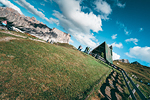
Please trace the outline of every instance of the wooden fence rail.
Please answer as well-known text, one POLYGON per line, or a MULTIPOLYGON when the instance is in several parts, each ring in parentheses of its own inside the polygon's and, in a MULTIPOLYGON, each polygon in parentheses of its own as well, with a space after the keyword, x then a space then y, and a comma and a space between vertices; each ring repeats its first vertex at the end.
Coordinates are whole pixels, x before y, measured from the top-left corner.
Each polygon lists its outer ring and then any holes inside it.
MULTIPOLYGON (((140 96, 141 100, 147 100, 147 99, 143 94, 137 87, 131 79, 123 69, 122 71, 130 82, 135 90, 138 94, 140 96)), ((131 96, 132 98, 132 95, 131 96)))
POLYGON ((141 99, 142 100, 147 100, 147 99, 143 94, 134 83, 132 80, 127 74, 124 70, 115 65, 110 63, 103 58, 99 55, 97 54, 92 54, 94 53, 90 54, 97 59, 98 59, 104 62, 105 63, 106 63, 116 69, 120 71, 122 74, 127 87, 133 100, 137 100, 134 94, 135 92, 135 90, 141 99), (133 87, 134 89, 134 91, 132 91, 129 85, 130 82, 133 87), (128 78, 128 83, 127 81, 128 78), (133 92, 134 92, 134 93, 133 94, 133 92))
POLYGON ((131 89, 128 83, 125 78, 124 72, 122 70, 121 72, 122 74, 127 87, 131 96, 133 100, 136 100, 136 98, 131 89))

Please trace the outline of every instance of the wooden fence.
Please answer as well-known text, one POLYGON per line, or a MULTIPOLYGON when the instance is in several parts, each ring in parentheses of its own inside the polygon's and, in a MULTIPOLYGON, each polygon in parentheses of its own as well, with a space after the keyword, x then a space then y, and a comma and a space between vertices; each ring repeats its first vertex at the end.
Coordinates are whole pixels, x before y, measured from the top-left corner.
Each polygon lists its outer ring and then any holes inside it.
POLYGON ((104 62, 105 63, 106 63, 114 68, 118 70, 122 73, 123 77, 124 80, 129 91, 130 95, 130 96, 133 100, 137 100, 137 99, 134 94, 136 91, 137 93, 141 99, 142 100, 147 100, 147 99, 143 94, 138 88, 139 85, 135 85, 135 84, 132 80, 127 74, 124 70, 119 67, 115 65, 110 63, 99 55, 97 54, 92 54, 94 53, 90 54, 91 55, 97 59, 98 59, 104 62), (131 88, 129 85, 130 82, 131 84, 134 89, 132 91, 131 88))

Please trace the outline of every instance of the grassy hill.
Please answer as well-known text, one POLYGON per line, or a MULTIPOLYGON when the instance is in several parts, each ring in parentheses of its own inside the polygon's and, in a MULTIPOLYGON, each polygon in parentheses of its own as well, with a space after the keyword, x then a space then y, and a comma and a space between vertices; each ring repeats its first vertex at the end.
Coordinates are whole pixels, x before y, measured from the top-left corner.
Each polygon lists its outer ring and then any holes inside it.
MULTIPOLYGON (((14 36, 15 35, 5 34, 4 32, 0 31, 0 45, 0 99, 78 99, 82 99, 86 97, 88 93, 94 85, 98 83, 101 78, 107 73, 110 73, 111 69, 103 63, 97 61, 92 57, 81 52, 77 50, 72 46, 67 44, 54 44, 38 42, 33 40, 29 39, 27 35, 22 34, 28 38, 23 38, 14 36)), ((21 33, 14 33, 17 34, 22 35, 21 33)))
POLYGON ((139 88, 146 97, 148 98, 150 94, 150 86, 147 85, 147 83, 150 83, 150 67, 148 67, 140 65, 133 64, 123 63, 115 61, 113 63, 119 67, 123 69, 127 72, 127 75, 128 73, 131 78, 132 76, 132 79, 135 83, 140 85, 139 88), (142 81, 142 82, 139 81, 143 80, 142 81))

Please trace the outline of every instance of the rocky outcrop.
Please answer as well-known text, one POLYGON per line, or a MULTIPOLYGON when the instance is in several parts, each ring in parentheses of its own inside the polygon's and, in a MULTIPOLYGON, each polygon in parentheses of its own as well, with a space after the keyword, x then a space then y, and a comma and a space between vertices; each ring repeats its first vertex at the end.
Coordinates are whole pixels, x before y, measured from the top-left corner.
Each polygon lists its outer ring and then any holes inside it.
POLYGON ((32 34, 33 35, 39 38, 44 40, 48 40, 49 38, 50 42, 52 39, 54 42, 69 43, 69 40, 71 36, 70 35, 59 30, 55 28, 52 29, 47 26, 41 22, 40 22, 34 17, 27 17, 18 13, 16 10, 6 7, 0 7, 0 17, 6 17, 9 22, 13 22, 14 25, 22 31, 26 33, 32 34))
POLYGON ((114 60, 116 61, 125 63, 129 63, 128 59, 117 59, 119 60, 114 60))
POLYGON ((141 65, 139 62, 135 61, 135 62, 130 63, 132 64, 141 65))

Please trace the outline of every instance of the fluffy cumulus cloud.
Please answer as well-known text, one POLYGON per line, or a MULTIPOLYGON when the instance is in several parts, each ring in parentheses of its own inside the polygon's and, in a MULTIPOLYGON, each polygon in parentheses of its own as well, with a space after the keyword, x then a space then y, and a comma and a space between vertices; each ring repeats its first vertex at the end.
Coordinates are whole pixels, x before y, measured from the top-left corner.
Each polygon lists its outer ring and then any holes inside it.
POLYGON ((108 19, 107 15, 108 16, 110 13, 111 15, 112 10, 110 5, 105 1, 101 0, 97 0, 97 2, 96 0, 94 4, 96 5, 95 9, 99 12, 101 13, 101 18, 104 19, 108 19))
POLYGON ((121 43, 118 44, 115 42, 111 44, 113 47, 123 48, 123 44, 121 43))
POLYGON ((81 12, 81 8, 80 4, 81 0, 78 1, 74 0, 54 0, 59 6, 60 9, 62 13, 59 12, 54 10, 54 11, 53 15, 57 18, 59 19, 59 25, 61 26, 69 33, 74 37, 81 43, 88 46, 92 47, 92 48, 97 46, 96 39, 93 34, 90 33, 91 30, 95 32, 102 31, 102 27, 101 29, 102 24, 100 15, 98 16, 92 13, 94 12, 86 13, 82 11, 81 12))
POLYGON ((119 27, 123 29, 125 34, 127 35, 131 34, 131 31, 127 29, 127 27, 122 23, 118 21, 116 21, 116 24, 120 26, 119 27))
POLYGON ((71 35, 75 36, 73 37, 77 39, 76 40, 83 44, 93 48, 97 46, 99 43, 96 43, 91 40, 93 40, 97 41, 97 40, 93 35, 89 34, 85 34, 81 32, 80 34, 79 32, 69 29, 69 32, 73 34, 71 35))
POLYGON ((112 10, 109 4, 105 1, 101 0, 97 0, 95 3, 96 7, 96 11, 97 9, 100 13, 101 12, 105 14, 109 14, 108 15, 112 12, 112 10))
POLYGON ((118 53, 113 52, 113 60, 115 60, 120 59, 120 55, 116 54, 118 53))
POLYGON ((17 11, 21 14, 23 14, 20 9, 21 8, 19 8, 9 1, 7 0, 0 0, 0 4, 1 3, 5 6, 11 8, 12 8, 17 11))
POLYGON ((113 34, 111 37, 113 38, 111 39, 116 39, 117 38, 117 34, 113 34))
POLYGON ((132 42, 136 45, 137 45, 138 39, 136 38, 132 38, 124 40, 127 42, 132 42))
POLYGON ((125 53, 128 57, 139 59, 146 62, 150 63, 150 47, 145 46, 147 47, 142 47, 136 46, 132 48, 130 48, 129 52, 125 53))
POLYGON ((16 3, 23 7, 31 13, 35 15, 40 17, 40 18, 44 19, 49 22, 51 23, 53 22, 49 19, 45 17, 45 16, 42 12, 37 10, 34 6, 27 2, 25 1, 27 0, 15 0, 16 3))

